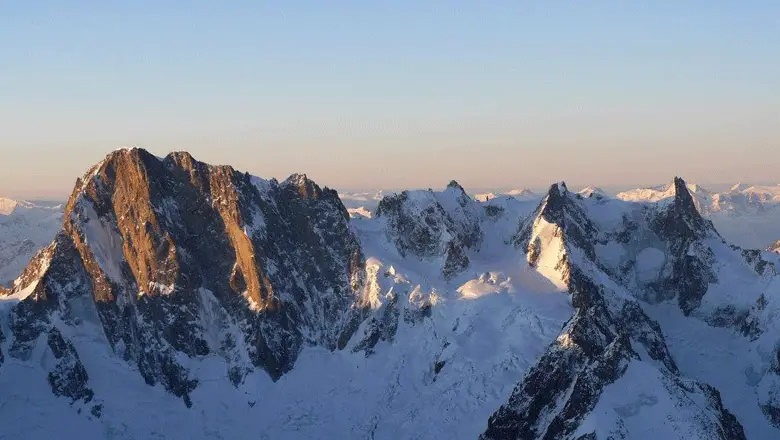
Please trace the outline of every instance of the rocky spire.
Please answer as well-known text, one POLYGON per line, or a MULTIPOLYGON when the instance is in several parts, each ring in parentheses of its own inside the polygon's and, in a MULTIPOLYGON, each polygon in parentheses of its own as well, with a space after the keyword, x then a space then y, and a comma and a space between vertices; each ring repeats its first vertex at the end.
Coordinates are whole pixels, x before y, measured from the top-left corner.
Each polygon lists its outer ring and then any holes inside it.
POLYGON ((673 183, 674 196, 671 202, 666 204, 662 209, 662 213, 657 217, 653 223, 654 230, 658 233, 667 236, 672 236, 693 239, 691 238, 702 237, 715 230, 710 221, 704 219, 699 212, 685 181, 679 177, 675 177, 673 183))
POLYGON ((446 188, 453 188, 458 190, 463 193, 465 193, 465 191, 463 187, 455 180, 451 180, 448 184, 446 188))
POLYGON ((543 199, 542 206, 543 206, 539 214, 541 216, 551 223, 558 223, 563 221, 567 203, 567 198, 568 190, 565 182, 560 182, 552 185, 548 191, 547 196, 543 199))
POLYGON ((595 260, 595 253, 594 244, 596 240, 597 230, 586 214, 576 198, 569 191, 564 181, 552 185, 532 216, 522 221, 517 233, 512 239, 512 243, 526 251, 530 263, 545 250, 540 248, 545 240, 538 240, 539 235, 559 234, 565 247, 570 246, 577 246, 590 258, 595 260), (546 231, 541 230, 550 227, 557 228, 558 232, 546 231))

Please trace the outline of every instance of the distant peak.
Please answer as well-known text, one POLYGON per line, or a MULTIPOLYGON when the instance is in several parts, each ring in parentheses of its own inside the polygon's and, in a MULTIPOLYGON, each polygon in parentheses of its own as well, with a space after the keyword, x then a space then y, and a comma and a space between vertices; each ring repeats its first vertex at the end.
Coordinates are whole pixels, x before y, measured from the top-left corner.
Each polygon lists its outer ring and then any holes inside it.
POLYGON ((303 173, 294 173, 289 176, 283 183, 292 184, 298 186, 307 184, 312 181, 303 173))
POLYGON ((465 191, 463 187, 455 180, 451 180, 448 184, 446 188, 451 188, 456 189, 460 191, 465 193, 465 191))
POLYGON ((522 188, 524 189, 516 189, 510 190, 505 193, 506 195, 514 197, 521 200, 527 200, 539 198, 539 196, 532 191, 528 189, 522 188))
POLYGON ((736 183, 736 184, 730 187, 729 192, 740 192, 748 188, 748 185, 740 183, 736 183))
POLYGON ((8 199, 10 198, 0 197, 0 215, 10 215, 15 209, 18 204, 17 200, 8 199))
POLYGON ((606 195, 606 192, 602 189, 598 187, 593 186, 589 186, 584 188, 577 193, 585 198, 598 197, 602 197, 606 195))

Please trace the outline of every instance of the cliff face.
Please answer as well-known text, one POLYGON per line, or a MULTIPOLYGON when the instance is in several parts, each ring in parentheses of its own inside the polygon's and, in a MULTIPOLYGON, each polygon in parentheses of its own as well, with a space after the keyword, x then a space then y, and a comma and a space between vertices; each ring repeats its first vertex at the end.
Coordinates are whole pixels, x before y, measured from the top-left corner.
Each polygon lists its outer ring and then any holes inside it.
POLYGON ((80 179, 67 205, 63 228, 54 243, 39 253, 9 294, 25 298, 11 310, 12 355, 25 358, 44 335, 60 362, 49 377, 54 392, 76 399, 91 399, 87 376, 76 350, 59 329, 76 323, 68 319, 75 313, 95 313, 108 342, 115 353, 135 365, 150 386, 159 383, 189 404, 188 394, 197 384, 176 352, 192 357, 217 354, 228 360, 230 380, 237 385, 250 370, 261 367, 275 380, 292 368, 303 345, 319 345, 332 350, 344 346, 367 313, 356 302, 356 293, 362 284, 363 259, 357 239, 350 230, 348 214, 334 190, 319 187, 301 174, 282 182, 260 180, 226 166, 212 166, 196 161, 187 153, 174 153, 160 159, 141 149, 115 151, 80 179))

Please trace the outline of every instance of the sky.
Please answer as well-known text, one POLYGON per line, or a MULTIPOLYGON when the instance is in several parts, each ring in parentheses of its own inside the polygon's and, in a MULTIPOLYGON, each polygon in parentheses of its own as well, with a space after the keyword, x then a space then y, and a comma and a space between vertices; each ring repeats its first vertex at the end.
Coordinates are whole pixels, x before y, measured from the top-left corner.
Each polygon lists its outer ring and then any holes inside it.
POLYGON ((778 1, 484 1, 330 1, 120 2, 0 0, 0 195, 31 198, 67 196, 79 176, 116 147, 139 146, 159 155, 185 149, 204 162, 226 164, 270 179, 302 171, 321 184, 341 189, 441 187, 454 178, 467 188, 541 187, 563 179, 571 185, 630 186, 669 182, 675 174, 697 183, 759 182, 780 183, 780 6, 778 1))

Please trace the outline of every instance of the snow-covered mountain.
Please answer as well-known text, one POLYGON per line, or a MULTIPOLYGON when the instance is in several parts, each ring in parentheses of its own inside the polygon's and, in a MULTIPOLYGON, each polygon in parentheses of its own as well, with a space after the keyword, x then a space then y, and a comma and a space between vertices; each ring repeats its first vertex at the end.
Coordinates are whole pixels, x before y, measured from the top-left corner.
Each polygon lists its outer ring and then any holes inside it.
POLYGON ((540 201, 522 201, 510 196, 475 201, 454 181, 441 191, 408 191, 382 197, 372 218, 352 218, 336 193, 300 175, 268 181, 222 166, 209 166, 182 152, 158 158, 140 149, 115 151, 80 179, 67 205, 62 229, 51 244, 39 252, 11 289, 0 292, 0 377, 2 433, 14 438, 322 438, 645 439, 759 439, 780 437, 780 330, 775 324, 780 311, 779 254, 743 250, 724 241, 712 223, 701 216, 686 183, 676 178, 667 198, 641 203, 571 193, 564 183, 555 184, 540 201))
POLYGON ((0 197, 0 286, 9 285, 22 271, 36 252, 51 242, 62 223, 64 204, 45 202, 21 201, 0 197))
MULTIPOLYGON (((695 204, 700 213, 713 222, 721 234, 730 241, 744 247, 762 249, 776 240, 780 233, 780 186, 752 186, 741 184, 736 184, 726 191, 714 192, 693 184, 688 184, 688 189, 692 195, 695 204)), ((632 190, 617 194, 617 198, 628 201, 643 202, 654 202, 670 198, 673 191, 670 185, 632 190)))
POLYGON ((777 256, 727 245, 710 222, 701 217, 686 184, 678 178, 670 187, 670 196, 652 204, 627 203, 619 200, 594 201, 575 197, 562 186, 554 186, 535 216, 527 221, 513 242, 528 251, 529 263, 566 281, 576 312, 561 335, 513 393, 508 402, 492 416, 484 438, 756 438, 774 438, 780 433, 778 419, 779 335, 773 321, 778 311, 777 256))
POLYGON ((589 187, 584 188, 577 193, 586 198, 603 198, 607 197, 607 193, 601 188, 592 186, 587 186, 589 187))
POLYGON ((480 201, 488 201, 497 197, 504 196, 509 196, 521 201, 541 200, 541 196, 528 189, 513 189, 505 191, 474 194, 474 199, 480 201))

